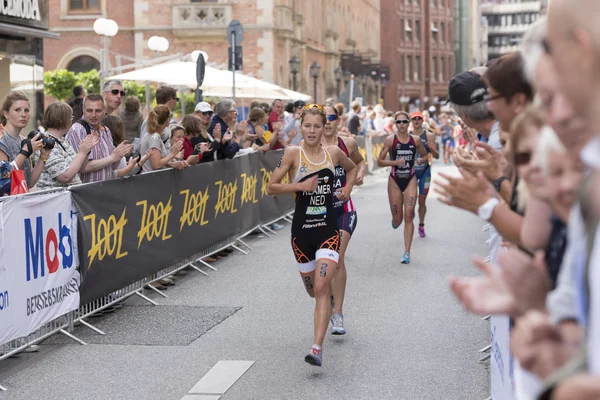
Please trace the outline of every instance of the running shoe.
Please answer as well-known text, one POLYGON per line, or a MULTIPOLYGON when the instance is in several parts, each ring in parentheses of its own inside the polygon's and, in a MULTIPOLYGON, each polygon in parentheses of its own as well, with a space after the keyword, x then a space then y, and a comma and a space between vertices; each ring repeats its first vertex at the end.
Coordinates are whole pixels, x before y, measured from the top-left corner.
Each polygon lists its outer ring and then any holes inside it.
POLYGON ((269 227, 273 230, 276 231, 280 230, 284 228, 284 226, 276 223, 274 223, 269 227))
POLYGON ((423 225, 419 225, 418 229, 418 233, 421 238, 425 238, 426 237, 426 233, 425 232, 424 227, 423 225))
POLYGON ((397 229, 400 225, 395 225, 393 220, 392 220, 391 224, 392 222, 392 227, 393 229, 397 229))
POLYGON ((305 358, 305 362, 306 362, 314 366, 322 366, 322 350, 316 346, 313 346, 310 351, 308 355, 305 358))
POLYGON ((332 323, 331 334, 334 335, 345 335, 346 331, 343 324, 343 316, 341 313, 337 313, 333 315, 332 315, 331 319, 332 323))
POLYGON ((402 257, 401 262, 403 264, 409 264, 410 262, 410 255, 407 251, 402 257))

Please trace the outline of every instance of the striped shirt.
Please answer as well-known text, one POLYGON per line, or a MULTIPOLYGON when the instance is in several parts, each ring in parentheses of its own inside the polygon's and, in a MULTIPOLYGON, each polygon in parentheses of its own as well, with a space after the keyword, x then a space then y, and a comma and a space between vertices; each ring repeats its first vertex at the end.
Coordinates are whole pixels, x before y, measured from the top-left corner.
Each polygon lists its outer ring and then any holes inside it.
MULTIPOLYGON (((101 126, 99 143, 92 149, 89 157, 89 161, 100 160, 111 155, 115 148, 111 134, 107 127, 101 126)), ((80 178, 83 183, 95 182, 107 180, 113 178, 113 169, 118 166, 118 161, 117 163, 108 165, 107 167, 88 173, 80 173, 80 178)), ((78 152, 80 142, 88 135, 85 129, 80 123, 74 123, 66 136, 67 139, 75 151, 78 152)))

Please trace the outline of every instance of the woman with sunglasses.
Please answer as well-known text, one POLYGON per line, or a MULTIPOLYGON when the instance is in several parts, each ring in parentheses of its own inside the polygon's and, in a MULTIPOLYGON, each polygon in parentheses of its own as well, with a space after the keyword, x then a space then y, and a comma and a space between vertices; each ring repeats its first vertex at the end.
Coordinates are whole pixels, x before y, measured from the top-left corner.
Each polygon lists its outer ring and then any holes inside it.
POLYGON ((439 154, 435 138, 435 134, 424 127, 425 116, 421 113, 417 111, 412 113, 411 118, 413 129, 410 133, 420 138, 427 153, 427 157, 417 157, 415 164, 415 171, 417 179, 418 189, 418 206, 419 222, 418 233, 421 238, 425 238, 426 236, 424 225, 425 216, 427 211, 426 201, 429 190, 431 178, 431 167, 429 163, 429 155, 436 159, 439 159, 439 154))
MULTIPOLYGON (((335 335, 344 335, 346 332, 344 327, 342 310, 346 287, 347 275, 345 264, 345 253, 357 224, 357 213, 351 198, 344 201, 334 196, 333 210, 337 218, 337 225, 340 231, 341 242, 338 268, 332 281, 332 299, 333 309, 331 319, 331 333, 335 335)), ((321 142, 326 148, 337 147, 349 158, 354 162, 358 169, 355 185, 362 185, 365 173, 366 164, 364 159, 358 150, 358 146, 354 138, 338 136, 338 126, 340 121, 337 109, 332 106, 325 106, 327 120, 321 142)), ((346 186, 346 170, 340 165, 335 166, 334 190, 338 190, 346 186)))
POLYGON ((394 116, 397 129, 397 134, 390 135, 385 139, 383 148, 377 161, 379 167, 392 167, 388 182, 388 194, 392 216, 392 226, 395 230, 401 225, 404 217, 405 224, 404 229, 405 251, 401 260, 402 265, 410 263, 410 252, 414 231, 414 212, 417 196, 417 182, 414 165, 418 153, 420 157, 427 158, 427 152, 420 137, 411 135, 408 130, 410 121, 409 114, 403 111, 398 111, 394 116), (389 160, 385 159, 389 152, 389 160))
POLYGON ((346 185, 336 194, 339 201, 347 201, 357 177, 358 170, 353 162, 337 147, 326 148, 321 145, 322 135, 327 122, 326 113, 322 106, 311 104, 304 107, 301 118, 301 130, 303 141, 300 146, 286 149, 278 166, 273 173, 267 189, 269 195, 282 195, 291 193, 295 195, 296 206, 292 224, 292 247, 304 286, 309 295, 317 300, 314 315, 314 344, 305 359, 308 364, 322 366, 322 347, 331 312, 330 301, 330 284, 338 266, 340 238, 335 214, 333 210, 334 202, 335 165, 340 165, 346 172, 346 185), (290 183, 281 183, 287 174, 290 183))

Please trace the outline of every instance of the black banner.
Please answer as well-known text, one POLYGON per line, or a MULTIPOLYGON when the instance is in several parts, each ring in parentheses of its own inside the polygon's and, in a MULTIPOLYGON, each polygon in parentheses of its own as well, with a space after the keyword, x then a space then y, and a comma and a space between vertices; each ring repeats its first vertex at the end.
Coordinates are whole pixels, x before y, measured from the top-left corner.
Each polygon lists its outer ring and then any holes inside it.
POLYGON ((383 149, 383 144, 385 140, 386 136, 379 136, 371 138, 370 149, 367 143, 369 139, 364 136, 355 136, 359 151, 365 160, 369 172, 379 169, 377 164, 377 160, 380 154, 383 149))
POLYGON ((85 304, 192 256, 204 249, 278 218, 293 210, 294 202, 292 196, 269 197, 266 193, 266 187, 282 153, 278 151, 264 154, 255 153, 233 159, 201 164, 181 171, 167 170, 120 179, 72 187, 72 197, 78 213, 79 233, 79 250, 83 281, 81 288, 81 304, 85 304))

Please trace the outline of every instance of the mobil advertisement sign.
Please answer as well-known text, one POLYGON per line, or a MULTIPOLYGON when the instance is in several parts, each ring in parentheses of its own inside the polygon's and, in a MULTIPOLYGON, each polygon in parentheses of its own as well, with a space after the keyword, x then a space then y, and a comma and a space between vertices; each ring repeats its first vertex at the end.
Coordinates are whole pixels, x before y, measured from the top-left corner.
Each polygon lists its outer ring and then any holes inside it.
POLYGON ((46 323, 70 311, 77 309, 79 305, 79 264, 76 241, 76 219, 72 214, 72 205, 70 193, 65 192, 15 197, 4 201, 1 208, 2 224, 0 251, 0 278, 0 291, 5 287, 7 300, 3 300, 10 311, 7 315, 8 321, 0 314, 0 325, 9 327, 12 335, 0 334, 0 343, 22 336, 27 335, 46 323), (6 281, 1 275, 5 274, 6 281))

